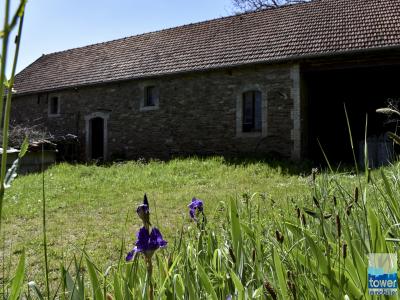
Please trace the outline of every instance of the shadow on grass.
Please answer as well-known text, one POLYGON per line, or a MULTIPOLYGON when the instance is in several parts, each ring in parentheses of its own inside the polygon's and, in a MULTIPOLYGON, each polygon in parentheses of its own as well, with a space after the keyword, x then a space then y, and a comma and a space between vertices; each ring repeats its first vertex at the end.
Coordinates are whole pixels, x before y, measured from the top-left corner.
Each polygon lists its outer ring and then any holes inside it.
MULTIPOLYGON (((65 162, 71 165, 82 165, 95 166, 104 168, 108 168, 117 165, 132 162, 145 165, 149 163, 159 162, 168 163, 175 160, 217 160, 228 166, 239 166, 244 167, 253 165, 262 164, 269 166, 270 168, 279 170, 283 175, 304 176, 308 176, 312 173, 312 169, 316 168, 321 171, 328 170, 328 166, 326 162, 319 161, 315 161, 308 159, 302 159, 298 161, 295 161, 285 158, 278 154, 253 154, 227 155, 210 154, 202 155, 177 155, 167 158, 163 158, 142 157, 134 159, 114 158, 112 160, 104 162, 99 160, 85 161, 59 161, 52 165, 46 165, 45 170, 52 167, 57 164, 65 162)), ((339 162, 330 162, 334 171, 338 173, 346 173, 355 174, 355 169, 354 164, 339 162)), ((37 169, 33 170, 23 171, 21 175, 40 173, 42 171, 39 164, 37 169)), ((361 167, 359 171, 363 171, 361 167)))
POLYGON ((162 162, 167 163, 176 160, 200 160, 216 159, 221 161, 221 163, 230 166, 244 166, 242 167, 258 164, 263 164, 267 165, 273 169, 280 169, 281 173, 287 175, 309 175, 314 166, 310 160, 293 161, 274 154, 269 155, 265 155, 244 154, 232 156, 212 154, 208 154, 206 155, 178 155, 171 157, 162 159, 158 158, 140 158, 128 160, 129 159, 116 159, 105 162, 98 161, 84 162, 79 162, 91 165, 95 165, 101 167, 110 167, 119 164, 123 164, 129 162, 135 162, 141 164, 147 164, 151 162, 162 162))
POLYGON ((224 163, 228 165, 241 166, 247 166, 261 163, 269 166, 274 169, 280 169, 283 174, 288 175, 309 175, 313 166, 311 162, 307 160, 295 161, 283 158, 278 156, 272 155, 241 155, 239 156, 229 156, 223 157, 224 163))

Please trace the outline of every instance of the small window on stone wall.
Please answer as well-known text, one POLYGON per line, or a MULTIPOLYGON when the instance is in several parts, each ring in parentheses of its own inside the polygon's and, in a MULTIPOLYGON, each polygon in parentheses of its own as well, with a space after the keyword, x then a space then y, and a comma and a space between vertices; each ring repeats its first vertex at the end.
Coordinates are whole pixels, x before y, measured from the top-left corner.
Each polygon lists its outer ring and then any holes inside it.
POLYGON ((157 87, 153 86, 149 86, 145 88, 145 97, 144 106, 147 107, 151 107, 158 106, 159 98, 159 92, 157 87))
POLYGON ((50 97, 49 101, 49 105, 48 109, 49 109, 48 113, 50 116, 59 115, 60 113, 60 101, 59 97, 55 96, 51 97, 50 97))
POLYGON ((243 106, 242 129, 243 132, 261 132, 262 128, 262 117, 261 92, 257 91, 248 91, 243 94, 243 106))

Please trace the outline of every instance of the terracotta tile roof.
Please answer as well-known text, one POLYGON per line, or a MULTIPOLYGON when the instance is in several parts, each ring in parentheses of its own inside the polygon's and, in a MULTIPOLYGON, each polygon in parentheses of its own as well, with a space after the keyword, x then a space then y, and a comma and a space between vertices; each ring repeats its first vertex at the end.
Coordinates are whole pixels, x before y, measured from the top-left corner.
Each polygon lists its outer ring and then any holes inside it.
POLYGON ((217 19, 120 39, 112 41, 64 51, 42 56, 17 75, 15 90, 19 93, 27 93, 114 81, 192 71, 226 67, 261 62, 270 62, 358 50, 400 46, 400 0, 316 0, 312 2, 217 19))

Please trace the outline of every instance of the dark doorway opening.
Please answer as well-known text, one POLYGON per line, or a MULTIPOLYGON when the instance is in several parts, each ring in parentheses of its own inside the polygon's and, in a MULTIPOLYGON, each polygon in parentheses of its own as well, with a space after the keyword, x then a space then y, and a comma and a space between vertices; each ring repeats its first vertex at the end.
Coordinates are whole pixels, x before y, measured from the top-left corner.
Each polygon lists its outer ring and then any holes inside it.
POLYGON ((104 159, 104 119, 99 117, 97 117, 90 120, 91 140, 91 159, 102 160, 104 159))
POLYGON ((307 71, 303 73, 307 121, 305 127, 308 133, 305 147, 309 158, 319 161, 325 160, 317 141, 319 140, 329 160, 336 163, 354 163, 344 108, 345 103, 350 122, 350 126, 352 133, 356 158, 359 163, 363 161, 363 152, 365 137, 366 114, 368 115, 367 142, 370 153, 369 157, 373 164, 383 164, 379 160, 385 159, 385 155, 393 155, 393 145, 387 137, 386 132, 396 130, 396 120, 390 120, 387 116, 376 113, 376 109, 386 107, 390 101, 395 104, 400 100, 400 86, 399 82, 400 66, 382 66, 380 67, 364 67, 335 70, 329 70, 307 71), (382 153, 387 151, 392 153, 382 153))

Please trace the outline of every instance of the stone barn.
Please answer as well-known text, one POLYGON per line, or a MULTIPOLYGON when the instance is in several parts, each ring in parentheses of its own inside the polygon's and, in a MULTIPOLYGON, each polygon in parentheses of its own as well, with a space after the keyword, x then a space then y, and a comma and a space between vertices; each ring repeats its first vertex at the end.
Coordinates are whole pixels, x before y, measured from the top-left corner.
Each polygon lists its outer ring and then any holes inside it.
POLYGON ((40 123, 54 134, 73 134, 79 136, 82 159, 101 159, 151 157, 166 158, 179 155, 228 155, 276 153, 295 160, 321 157, 318 139, 330 158, 342 162, 351 156, 344 109, 345 103, 350 118, 356 149, 364 138, 365 116, 369 115, 368 136, 380 136, 394 125, 375 113, 376 109, 385 105, 389 99, 394 102, 400 99, 400 1, 388 0, 316 0, 311 2, 231 16, 63 51, 42 56, 18 74, 16 79, 12 118, 15 122, 30 125, 40 123))

